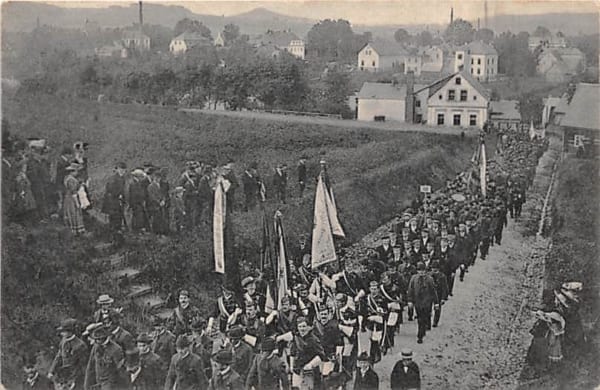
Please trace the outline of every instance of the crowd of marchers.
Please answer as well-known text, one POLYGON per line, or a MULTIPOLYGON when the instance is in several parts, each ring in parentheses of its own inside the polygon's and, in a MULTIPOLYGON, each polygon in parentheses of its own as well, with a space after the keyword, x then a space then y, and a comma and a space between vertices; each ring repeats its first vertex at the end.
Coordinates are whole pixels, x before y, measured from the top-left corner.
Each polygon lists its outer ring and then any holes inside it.
MULTIPOLYGON (((406 321, 417 321, 417 343, 423 343, 429 330, 443 325, 442 307, 452 296, 457 283, 468 282, 468 272, 478 261, 486 261, 490 247, 502 244, 503 231, 510 218, 518 219, 539 158, 547 145, 541 140, 530 140, 526 134, 510 131, 500 136, 496 161, 488 164, 484 195, 475 169, 459 174, 442 189, 417 199, 396 217, 387 236, 362 259, 344 259, 337 263, 313 269, 309 245, 302 245, 297 258, 291 259, 288 285, 292 287, 274 308, 269 302, 264 273, 245 275, 239 286, 224 285, 210 316, 203 316, 184 288, 178 293, 178 305, 167 320, 156 319, 134 333, 122 326, 122 310, 108 294, 98 296, 98 310, 92 314, 84 331, 75 319, 65 319, 58 328, 62 338, 47 378, 40 375, 33 361, 26 361, 24 388, 41 388, 52 385, 60 389, 288 389, 379 388, 378 362, 393 349, 401 352, 391 374, 391 389, 420 388, 421 376, 411 350, 397 343, 396 337, 406 321), (240 286, 243 294, 235 294, 240 286)), ((158 234, 167 234, 167 215, 182 226, 192 226, 203 221, 211 206, 215 174, 228 179, 227 201, 233 202, 238 181, 229 165, 215 169, 196 162, 189 162, 174 187, 175 198, 160 198, 160 194, 172 194, 160 170, 149 166, 131 171, 132 182, 124 183, 126 167, 119 162, 107 184, 102 209, 107 214, 116 239, 126 226, 135 231, 151 230, 158 234), (159 210, 167 205, 181 211, 180 215, 173 211, 160 215, 159 210), (131 210, 131 219, 122 212, 125 203, 131 210)), ((577 311, 579 283, 571 284, 556 292, 556 307, 549 312, 537 312, 536 337, 546 359, 560 361, 562 337, 579 342, 583 336, 577 311)), ((79 201, 85 195, 86 159, 76 152, 79 162, 65 158, 66 173, 63 183, 72 193, 63 192, 62 214, 73 233, 82 233, 70 223, 65 194, 79 201), (69 176, 78 178, 78 185, 66 185, 69 176)), ((242 174, 245 209, 250 209, 264 199, 264 185, 253 165, 242 174)), ((298 171, 300 192, 304 189, 306 173, 301 160, 298 171)), ((41 146, 38 139, 28 145, 34 154, 41 146)), ((85 151, 85 144, 78 143, 74 149, 85 151)), ((36 208, 36 218, 47 216, 36 208)), ((285 167, 278 167, 275 174, 285 173, 285 167)), ((285 189, 278 199, 285 202, 285 189)))

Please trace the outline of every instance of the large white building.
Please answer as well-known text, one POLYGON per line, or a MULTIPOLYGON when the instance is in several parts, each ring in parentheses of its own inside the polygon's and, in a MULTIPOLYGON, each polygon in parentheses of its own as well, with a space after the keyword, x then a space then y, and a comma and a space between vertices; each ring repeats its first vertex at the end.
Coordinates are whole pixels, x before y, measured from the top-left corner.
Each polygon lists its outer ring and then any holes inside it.
POLYGON ((411 123, 416 121, 421 122, 423 116, 419 111, 415 116, 414 101, 414 90, 420 90, 416 98, 425 104, 427 100, 427 91, 423 90, 424 85, 416 85, 412 86, 405 84, 379 83, 370 82, 365 82, 362 87, 357 96, 357 119, 363 121, 388 121, 407 122, 411 123))
POLYGON ((268 47, 270 52, 274 52, 269 48, 273 47, 275 50, 287 52, 296 57, 301 59, 305 59, 306 52, 305 47, 305 42, 291 31, 268 31, 268 32, 252 39, 253 44, 258 50, 262 47, 268 47))
POLYGON ((194 47, 199 46, 209 46, 213 43, 207 38, 199 33, 195 32, 184 32, 171 40, 169 47, 170 52, 176 55, 183 54, 194 47))
POLYGON ((453 126, 483 128, 484 123, 489 119, 488 113, 490 97, 488 91, 474 78, 467 72, 463 70, 446 77, 428 86, 427 113, 427 124, 434 125, 453 126))
POLYGON ((454 71, 457 72, 463 70, 479 81, 484 82, 493 81, 497 78, 498 70, 498 54, 494 47, 480 41, 474 41, 455 50, 455 58, 454 71))
POLYGON ((141 51, 150 50, 151 41, 149 37, 138 30, 128 30, 123 32, 122 39, 121 41, 123 46, 128 49, 140 50, 141 51))

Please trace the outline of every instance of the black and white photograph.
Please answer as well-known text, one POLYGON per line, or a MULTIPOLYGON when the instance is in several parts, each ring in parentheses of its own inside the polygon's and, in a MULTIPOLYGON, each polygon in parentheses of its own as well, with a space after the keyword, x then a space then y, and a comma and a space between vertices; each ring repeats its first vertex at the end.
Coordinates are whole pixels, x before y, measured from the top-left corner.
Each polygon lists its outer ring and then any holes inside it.
POLYGON ((600 389, 600 8, 599 0, 54 0, 0 1, 1 147, 0 390, 589 390, 600 389))

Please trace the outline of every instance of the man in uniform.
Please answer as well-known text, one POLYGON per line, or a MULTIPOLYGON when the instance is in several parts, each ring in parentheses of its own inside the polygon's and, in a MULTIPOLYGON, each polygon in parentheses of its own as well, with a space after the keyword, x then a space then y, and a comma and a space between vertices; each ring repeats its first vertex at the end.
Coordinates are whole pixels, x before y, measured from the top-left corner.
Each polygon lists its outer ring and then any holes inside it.
POLYGON ((425 272, 425 266, 421 261, 417 265, 417 274, 412 277, 409 283, 407 298, 410 306, 414 306, 417 314, 418 326, 417 343, 421 344, 426 333, 431 327, 431 312, 433 304, 440 304, 438 299, 433 278, 425 272))
POLYGON ((136 339, 139 363, 143 371, 145 371, 145 376, 147 379, 148 389, 158 389, 162 386, 165 372, 164 368, 165 364, 157 354, 151 351, 153 339, 146 333, 141 333, 136 339))
POLYGON ((394 254, 393 249, 390 243, 390 238, 389 236, 385 236, 382 238, 382 242, 380 246, 379 246, 375 249, 378 255, 379 260, 384 261, 386 264, 394 261, 394 254))
POLYGON ((471 254, 472 246, 471 239, 468 235, 466 230, 466 226, 464 223, 460 223, 458 229, 458 233, 455 244, 456 249, 455 250, 456 258, 458 262, 460 270, 459 280, 462 282, 464 279, 465 273, 468 272, 468 264, 471 254))
POLYGON ((430 274, 434 281, 436 292, 438 297, 439 303, 434 305, 434 317, 432 326, 437 327, 440 319, 442 307, 444 303, 448 298, 448 291, 447 280, 446 276, 440 270, 440 264, 438 260, 432 261, 430 274))
POLYGON ((249 276, 244 278, 241 282, 242 287, 245 291, 244 296, 244 300, 245 304, 252 303, 257 307, 259 311, 259 315, 264 315, 265 304, 266 302, 266 297, 257 291, 256 281, 253 276, 249 276))
POLYGON ((75 335, 76 320, 72 319, 65 319, 57 329, 61 336, 61 340, 58 349, 57 353, 49 369, 48 377, 51 379, 60 371, 63 376, 74 380, 75 388, 78 389, 82 388, 84 381, 87 355, 88 351, 87 344, 75 335))
POLYGON ((116 242, 121 239, 121 231, 125 222, 124 215, 125 193, 125 178, 126 166, 124 162, 120 162, 115 165, 115 172, 108 180, 105 189, 102 208, 102 212, 108 215, 109 223, 109 228, 112 235, 112 239, 116 242))
POLYGON ((92 336, 94 342, 88 362, 85 375, 84 388, 86 390, 98 389, 105 390, 114 390, 121 389, 125 383, 124 372, 124 363, 125 357, 122 348, 116 343, 110 339, 108 330, 104 327, 99 327, 93 331, 92 336))
POLYGON ((233 359, 231 351, 224 349, 217 352, 212 356, 216 366, 208 386, 208 390, 240 390, 244 389, 244 379, 231 367, 233 359))
POLYGON ((112 341, 113 341, 121 347, 123 351, 127 351, 133 349, 135 346, 135 340, 131 333, 121 327, 120 323, 121 315, 119 312, 112 310, 109 314, 107 318, 104 319, 103 323, 106 328, 110 333, 110 337, 112 341))
POLYGON ((401 360, 396 363, 392 371, 390 382, 392 390, 409 390, 420 389, 421 385, 419 366, 412 360, 412 351, 408 349, 403 349, 401 352, 401 360))
POLYGON ((176 346, 177 353, 171 359, 168 372, 164 384, 164 390, 198 390, 206 388, 208 382, 203 370, 201 358, 190 351, 190 341, 187 335, 182 334, 177 337, 176 346))
POLYGON ((154 332, 154 337, 151 348, 153 353, 159 356, 163 365, 163 369, 167 369, 172 357, 176 353, 175 344, 176 338, 174 334, 167 330, 162 320, 158 318, 153 322, 154 332))
POLYGON ((181 290, 179 294, 179 305, 174 310, 170 320, 174 335, 178 336, 184 334, 191 334, 191 325, 193 321, 200 317, 200 312, 198 308, 191 305, 189 293, 187 290, 181 290))
MULTIPOLYGON (((260 344, 265 336, 266 332, 266 327, 264 322, 258 315, 257 306, 252 303, 246 305, 245 309, 245 313, 242 317, 240 322, 245 328, 245 333, 255 338, 255 344, 252 346, 258 350, 260 349, 260 344)), ((239 374, 243 374, 242 373, 238 371, 239 374)))
POLYGON ((333 362, 339 362, 344 344, 343 335, 339 328, 339 324, 337 320, 331 317, 331 314, 328 307, 322 304, 319 308, 318 316, 318 320, 315 321, 313 328, 315 333, 319 338, 321 344, 328 359, 333 362))
POLYGON ((370 351, 369 355, 374 363, 380 362, 382 355, 382 351, 381 347, 383 346, 385 351, 387 347, 383 338, 385 330, 388 313, 388 305, 381 292, 379 284, 375 279, 369 283, 369 292, 366 301, 364 316, 366 318, 365 327, 370 333, 370 351))
POLYGON ((212 318, 219 320, 219 328, 222 333, 225 333, 228 326, 231 326, 239 322, 242 311, 239 304, 235 298, 232 290, 226 286, 222 286, 222 294, 217 299, 216 307, 213 312, 212 318))

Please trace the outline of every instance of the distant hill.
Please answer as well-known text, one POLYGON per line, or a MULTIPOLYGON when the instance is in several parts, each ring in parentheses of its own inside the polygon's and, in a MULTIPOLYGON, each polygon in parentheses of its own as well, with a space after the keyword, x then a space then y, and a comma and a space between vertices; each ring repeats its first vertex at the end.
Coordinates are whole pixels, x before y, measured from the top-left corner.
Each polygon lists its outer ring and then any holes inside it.
MULTIPOLYGON (((69 28, 82 28, 86 19, 96 22, 103 27, 124 27, 138 22, 138 8, 136 4, 125 6, 113 6, 105 8, 64 8, 37 2, 5 2, 2 6, 2 28, 6 31, 30 31, 35 27, 39 16, 40 23, 69 28)), ((242 33, 251 35, 263 33, 267 30, 283 30, 290 29, 300 36, 304 36, 317 21, 310 19, 280 14, 264 8, 257 8, 248 12, 227 17, 212 15, 197 14, 182 6, 144 3, 144 23, 157 24, 173 28, 178 21, 186 17, 199 20, 210 28, 215 36, 228 23, 233 23, 239 26, 242 33)), ((580 33, 590 34, 599 32, 598 14, 566 14, 514 15, 503 15, 490 18, 489 26, 497 32, 509 30, 514 32, 525 31, 532 31, 539 25, 545 26, 552 31, 561 31, 568 35, 576 35, 580 33)), ((357 32, 371 31, 375 36, 392 36, 395 30, 401 27, 413 32, 428 29, 432 32, 444 31, 446 25, 383 25, 373 26, 356 24, 353 29, 357 32)))

